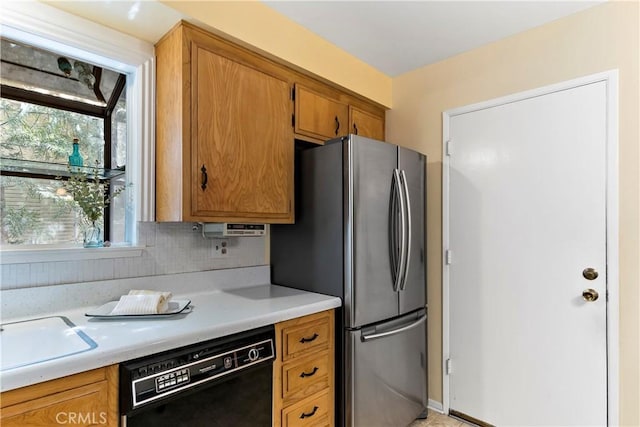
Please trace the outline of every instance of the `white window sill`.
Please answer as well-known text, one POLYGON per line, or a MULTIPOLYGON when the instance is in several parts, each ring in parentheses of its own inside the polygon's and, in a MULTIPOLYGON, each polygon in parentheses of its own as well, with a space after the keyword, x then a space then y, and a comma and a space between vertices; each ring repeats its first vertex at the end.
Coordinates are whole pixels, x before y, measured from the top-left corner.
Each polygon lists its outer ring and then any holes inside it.
POLYGON ((72 261, 102 259, 140 257, 144 249, 142 246, 113 246, 111 247, 97 248, 69 247, 29 248, 20 249, 0 250, 0 265, 7 264, 16 264, 44 262, 72 261))

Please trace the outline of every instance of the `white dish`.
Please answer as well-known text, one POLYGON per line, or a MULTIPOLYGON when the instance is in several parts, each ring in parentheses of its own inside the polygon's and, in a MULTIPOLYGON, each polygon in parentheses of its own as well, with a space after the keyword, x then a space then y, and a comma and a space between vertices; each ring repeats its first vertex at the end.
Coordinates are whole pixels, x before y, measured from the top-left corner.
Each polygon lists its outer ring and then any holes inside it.
POLYGON ((94 309, 91 311, 84 314, 88 317, 115 319, 122 318, 132 319, 130 318, 143 318, 147 319, 170 316, 187 313, 191 311, 190 302, 192 301, 188 300, 173 299, 168 302, 168 309, 165 313, 151 314, 114 315, 110 314, 119 301, 112 301, 94 309))

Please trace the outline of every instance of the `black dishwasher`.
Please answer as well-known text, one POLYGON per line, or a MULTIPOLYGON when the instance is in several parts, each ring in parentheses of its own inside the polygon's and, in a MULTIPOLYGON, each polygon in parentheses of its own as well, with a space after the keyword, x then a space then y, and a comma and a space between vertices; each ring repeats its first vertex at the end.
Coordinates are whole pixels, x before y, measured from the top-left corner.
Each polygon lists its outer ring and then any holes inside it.
POLYGON ((120 366, 120 408, 122 427, 200 426, 215 427, 270 427, 272 423, 272 365, 275 357, 273 325, 124 362, 120 366))

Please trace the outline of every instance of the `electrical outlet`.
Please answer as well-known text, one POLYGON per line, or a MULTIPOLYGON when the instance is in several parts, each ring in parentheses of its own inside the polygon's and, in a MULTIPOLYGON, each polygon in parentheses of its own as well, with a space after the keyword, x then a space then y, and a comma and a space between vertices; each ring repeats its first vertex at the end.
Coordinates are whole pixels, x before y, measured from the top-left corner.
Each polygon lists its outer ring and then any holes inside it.
POLYGON ((215 258, 225 258, 229 256, 229 249, 228 244, 226 240, 218 240, 216 239, 212 244, 212 256, 215 258))

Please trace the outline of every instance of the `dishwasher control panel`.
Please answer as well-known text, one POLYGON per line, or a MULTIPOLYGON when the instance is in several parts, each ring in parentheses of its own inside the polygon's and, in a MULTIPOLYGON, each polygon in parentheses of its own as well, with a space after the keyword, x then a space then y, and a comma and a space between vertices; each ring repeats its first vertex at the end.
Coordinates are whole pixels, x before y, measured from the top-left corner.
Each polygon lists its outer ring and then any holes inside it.
POLYGON ((162 375, 156 377, 156 391, 160 392, 166 389, 176 387, 189 382, 190 375, 189 370, 185 368, 162 375))
POLYGON ((165 352, 121 364, 121 412, 125 413, 151 403, 160 401, 179 392, 237 373, 258 364, 271 363, 275 357, 273 327, 268 334, 262 333, 251 336, 240 334, 165 352))

